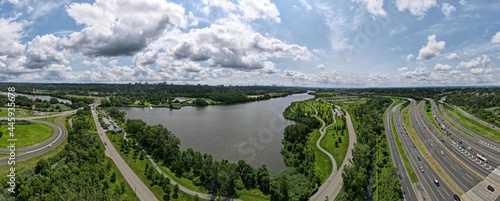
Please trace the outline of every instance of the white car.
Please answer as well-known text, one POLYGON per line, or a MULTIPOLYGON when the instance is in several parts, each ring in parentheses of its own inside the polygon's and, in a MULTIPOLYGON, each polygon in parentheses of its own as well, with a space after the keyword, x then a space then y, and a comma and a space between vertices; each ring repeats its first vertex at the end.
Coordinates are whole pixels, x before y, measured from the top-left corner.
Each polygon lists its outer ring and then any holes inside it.
POLYGON ((420 170, 423 174, 424 170, 422 166, 421 165, 420 170))
POLYGON ((441 149, 441 154, 444 155, 444 153, 441 149))

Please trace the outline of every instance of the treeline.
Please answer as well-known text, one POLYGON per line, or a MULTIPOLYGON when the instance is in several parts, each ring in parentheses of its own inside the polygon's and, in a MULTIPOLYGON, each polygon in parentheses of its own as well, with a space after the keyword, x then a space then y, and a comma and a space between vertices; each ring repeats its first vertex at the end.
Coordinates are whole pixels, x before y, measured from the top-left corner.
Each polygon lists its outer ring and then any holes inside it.
MULTIPOLYGON (((49 100, 42 100, 36 97, 35 101, 36 109, 39 111, 46 111, 55 112, 55 110, 51 111, 52 105, 57 104, 63 104, 73 109, 79 108, 92 103, 94 101, 91 99, 78 99, 72 100, 72 104, 68 103, 60 103, 56 98, 52 98, 49 100)), ((32 106, 32 98, 27 97, 19 95, 15 97, 15 104, 16 106, 24 109, 31 110, 32 106)), ((1 106, 5 106, 10 102, 7 96, 5 95, 1 95, 0 93, 0 104, 1 106)), ((56 106, 56 110, 58 110, 58 107, 56 106)))
POLYGON ((356 119, 357 142, 354 146, 352 164, 345 167, 342 174, 343 180, 343 189, 337 197, 341 200, 402 200, 401 184, 397 176, 397 171, 393 165, 383 124, 383 115, 385 110, 391 103, 391 99, 375 97, 368 100, 365 104, 359 105, 352 110, 353 115, 356 119))
MULTIPOLYGON (((162 125, 147 125, 141 120, 131 120, 127 120, 125 129, 128 135, 148 152, 155 160, 160 161, 174 173, 178 177, 182 177, 193 181, 194 185, 202 187, 212 194, 233 197, 237 197, 237 190, 248 189, 257 189, 267 195, 269 194, 271 178, 266 166, 264 165, 259 168, 254 168, 242 160, 237 163, 231 163, 226 160, 219 161, 215 161, 211 155, 188 149, 184 151, 180 150, 180 141, 175 135, 162 125)), ((132 146, 131 143, 126 143, 126 146, 132 146)))
POLYGON ((318 128, 322 125, 319 120, 312 116, 306 115, 302 112, 292 111, 291 109, 294 104, 300 104, 295 101, 292 105, 286 108, 283 114, 285 118, 296 121, 297 123, 286 127, 284 131, 284 137, 282 141, 283 146, 281 153, 288 168, 273 178, 271 190, 271 200, 285 201, 290 200, 308 200, 312 194, 321 184, 321 180, 316 172, 314 151, 308 145, 310 134, 314 129, 318 128))
POLYGON ((462 108, 466 111, 478 118, 495 125, 500 127, 500 115, 494 113, 494 112, 486 110, 485 109, 493 107, 500 107, 500 92, 498 93, 483 91, 474 91, 472 92, 467 92, 451 94, 447 95, 445 102, 458 106, 462 108))
MULTIPOLYGON (((79 110, 73 119, 73 128, 69 128, 68 137, 68 143, 61 152, 47 160, 43 159, 37 162, 36 166, 25 170, 16 175, 16 185, 15 193, 11 194, 4 190, 0 199, 5 200, 110 200, 135 200, 138 198, 132 197, 128 197, 125 193, 127 189, 127 185, 125 181, 117 178, 117 174, 112 168, 112 161, 104 155, 104 147, 96 134, 93 134, 93 122, 90 116, 90 108, 86 106, 83 110, 79 110)), ((5 178, 2 184, 5 190, 8 186, 5 178)))

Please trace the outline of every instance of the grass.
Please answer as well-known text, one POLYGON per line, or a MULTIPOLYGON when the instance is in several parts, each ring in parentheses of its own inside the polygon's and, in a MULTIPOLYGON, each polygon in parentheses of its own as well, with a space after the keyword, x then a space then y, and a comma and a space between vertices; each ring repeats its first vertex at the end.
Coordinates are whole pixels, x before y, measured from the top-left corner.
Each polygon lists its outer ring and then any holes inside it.
MULTIPOLYGON (((159 200, 163 200, 164 193, 161 187, 157 185, 152 185, 153 182, 147 178, 144 171, 147 163, 152 169, 153 165, 145 156, 141 161, 138 156, 137 159, 133 159, 133 155, 134 149, 131 148, 130 153, 126 154, 122 151, 119 148, 122 142, 120 139, 123 139, 123 134, 109 134, 108 136, 115 147, 118 151, 120 155, 134 172, 149 188, 153 193, 159 200)), ((179 191, 179 198, 175 199, 171 198, 171 200, 193 200, 195 196, 192 196, 181 191, 179 191)), ((204 199, 199 198, 203 201, 204 199)), ((166 174, 168 173, 164 171, 166 174)), ((170 179, 171 178, 169 174, 170 179)), ((173 189, 172 190, 173 193, 173 189)))
POLYGON ((56 118, 58 117, 50 117, 48 118, 43 118, 37 119, 35 120, 43 121, 57 125, 56 122, 56 118))
MULTIPOLYGON (((444 115, 442 111, 438 108, 438 112, 440 113, 441 117, 443 117, 444 121, 448 122, 451 125, 456 129, 472 137, 472 138, 476 138, 476 137, 471 135, 470 133, 466 132, 462 129, 456 125, 445 115, 444 115)), ((446 108, 446 105, 445 106, 446 108)))
POLYGON ((498 114, 495 113, 500 110, 500 107, 492 107, 490 108, 486 108, 483 110, 491 112, 497 115, 499 115, 500 113, 498 114))
POLYGON ((410 116, 411 106, 408 106, 404 113, 403 117, 403 121, 405 128, 406 128, 409 135, 417 147, 423 155, 422 157, 424 157, 432 168, 441 176, 454 192, 457 192, 457 194, 462 195, 464 192, 457 186, 455 182, 454 183, 435 160, 426 148, 421 140, 417 135, 413 128, 410 116))
POLYGON ((472 119, 465 116, 461 113, 453 109, 446 105, 444 106, 445 110, 449 115, 450 117, 454 119, 462 125, 479 134, 485 137, 500 143, 500 131, 498 131, 482 124, 472 119))
POLYGON ((442 130, 437 124, 432 113, 432 109, 430 104, 429 102, 425 102, 424 109, 424 111, 423 111, 425 115, 428 120, 441 135, 450 140, 451 140, 449 136, 445 134, 442 130))
MULTIPOLYGON (((8 109, 9 108, 0 108, 0 117, 7 117, 9 112, 8 109)), ((18 108, 16 108, 16 111, 15 109, 14 113, 16 117, 19 116, 20 113, 18 108)))
POLYGON ((332 171, 333 167, 332 163, 330 159, 326 154, 322 152, 316 147, 316 143, 320 136, 320 134, 319 130, 315 129, 310 135, 311 135, 308 142, 308 146, 312 148, 314 152, 315 156, 315 166, 316 170, 319 174, 322 183, 325 182, 328 177, 332 171))
POLYGON ((2 125, 0 128, 0 132, 3 132, 3 136, 0 139, 0 147, 4 147, 8 146, 11 142, 6 139, 14 138, 17 139, 16 144, 16 148, 20 148, 27 147, 40 143, 47 140, 56 133, 51 127, 41 124, 32 122, 31 124, 25 125, 14 125, 14 137, 9 136, 10 132, 9 130, 10 126, 6 125, 2 125))
POLYGON ((63 97, 68 98, 73 98, 82 99, 89 98, 89 96, 79 95, 66 95, 63 97))
POLYGON ((347 127, 343 135, 341 134, 341 130, 336 131, 333 126, 341 126, 345 123, 344 122, 341 118, 335 117, 336 119, 336 124, 333 125, 326 129, 326 133, 320 143, 321 147, 327 151, 331 154, 332 154, 335 159, 337 167, 335 168, 339 169, 347 153, 347 151, 349 143, 349 136, 347 132, 347 127), (338 147, 335 147, 335 143, 337 140, 339 136, 341 139, 341 143, 338 144, 338 147))
POLYGON ((396 142, 397 148, 399 152, 403 162, 406 170, 409 176, 412 183, 415 183, 419 181, 412 166, 411 165, 407 156, 404 149, 403 148, 401 142, 397 133, 396 132, 396 128, 395 128, 393 116, 391 114, 390 119, 390 121, 392 129, 392 133, 394 137, 396 142))

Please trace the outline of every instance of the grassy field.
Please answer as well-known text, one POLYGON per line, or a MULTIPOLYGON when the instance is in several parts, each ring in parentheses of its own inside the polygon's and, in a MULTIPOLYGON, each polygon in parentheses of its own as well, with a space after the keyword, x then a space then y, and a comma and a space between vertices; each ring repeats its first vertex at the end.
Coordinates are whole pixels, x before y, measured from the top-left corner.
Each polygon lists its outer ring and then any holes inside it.
POLYGON ((349 137, 347 129, 347 127, 343 135, 341 134, 341 130, 336 131, 333 126, 342 126, 345 122, 341 119, 343 118, 336 117, 336 124, 333 125, 328 128, 325 135, 321 141, 320 143, 321 147, 333 155, 335 159, 337 165, 336 169, 340 168, 341 165, 346 155, 349 143, 349 137), (335 143, 338 139, 340 137, 342 142, 338 144, 338 147, 335 147, 335 143))
MULTIPOLYGON (((9 110, 8 112, 8 108, 0 108, 0 117, 4 117, 8 116, 9 110)), ((14 112, 15 116, 19 116, 20 114, 19 110, 17 107, 15 112, 14 110, 14 112)))
MULTIPOLYGON (((121 139, 123 139, 123 134, 108 134, 108 136, 115 147, 119 152, 119 153, 129 166, 144 183, 150 188, 153 193, 159 200, 163 200, 163 195, 164 195, 163 191, 160 186, 156 185, 152 185, 153 182, 147 178, 144 169, 145 171, 146 164, 148 164, 150 168, 154 166, 152 164, 145 156, 143 160, 138 159, 140 158, 133 159, 133 155, 134 149, 131 149, 129 154, 126 154, 118 149, 120 148, 122 142, 121 139)), ((179 198, 175 199, 171 198, 171 200, 193 200, 194 196, 189 195, 179 190, 179 198)), ((205 200, 203 199, 200 198, 200 200, 205 200)), ((163 171, 166 173, 168 172, 163 171)), ((173 188, 172 191, 173 193, 173 188)))
POLYGON ((465 116, 461 113, 453 109, 447 105, 445 105, 445 109, 448 114, 454 119, 462 125, 481 135, 497 142, 500 142, 500 131, 498 131, 482 124, 476 121, 465 116))
POLYGON ((82 99, 89 98, 89 96, 77 95, 66 95, 63 97, 68 98, 73 98, 82 99))
MULTIPOLYGON (((16 144, 16 148, 28 147, 42 142, 47 140, 56 133, 54 130, 48 126, 41 124, 36 123, 32 123, 28 125, 15 125, 14 130, 15 138, 17 139, 16 144)), ((10 132, 9 130, 10 126, 6 125, 2 125, 0 128, 0 132, 3 132, 3 136, 0 139, 0 147, 7 147, 11 142, 6 140, 13 137, 8 136, 10 132)))
POLYGON ((500 107, 493 107, 484 109, 486 111, 492 112, 493 113, 497 115, 500 115, 500 107))
POLYGON ((424 106, 424 111, 423 111, 426 117, 433 126, 438 130, 440 134, 446 138, 451 140, 449 136, 445 134, 442 130, 437 124, 436 119, 435 121, 434 117, 432 113, 432 109, 431 106, 429 102, 426 102, 424 106))
POLYGON ((432 156, 424 145, 420 138, 417 135, 413 128, 410 116, 411 107, 410 105, 404 113, 403 117, 403 121, 404 125, 407 130, 409 135, 416 146, 419 149, 423 156, 422 157, 426 159, 430 166, 438 173, 441 178, 445 180, 448 185, 450 185, 451 189, 458 194, 461 195, 464 193, 456 184, 456 183, 451 180, 450 178, 444 171, 441 167, 432 156))
POLYGON ((391 114, 390 121, 391 121, 392 133, 394 137, 396 142, 397 148, 399 152, 403 162, 406 170, 409 176, 412 183, 415 183, 419 181, 415 173, 413 168, 410 163, 408 157, 405 152, 405 151, 402 146, 401 142, 395 128, 393 116, 391 114))
POLYGON ((316 146, 316 143, 320 136, 320 134, 319 130, 315 129, 310 135, 311 135, 308 142, 308 146, 312 148, 314 152, 315 156, 315 161, 316 171, 318 172, 322 182, 325 182, 328 177, 332 171, 333 167, 332 163, 327 155, 319 150, 316 146))

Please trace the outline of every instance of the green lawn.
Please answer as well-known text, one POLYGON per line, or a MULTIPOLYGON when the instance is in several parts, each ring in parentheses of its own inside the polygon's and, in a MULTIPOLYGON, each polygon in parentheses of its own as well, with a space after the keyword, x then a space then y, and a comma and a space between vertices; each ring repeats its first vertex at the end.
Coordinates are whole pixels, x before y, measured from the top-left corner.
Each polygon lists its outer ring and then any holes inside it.
POLYGON ((48 126, 42 124, 32 123, 28 125, 14 125, 14 132, 15 136, 13 137, 9 136, 10 132, 9 130, 10 126, 6 125, 2 125, 0 128, 0 132, 3 132, 3 136, 0 139, 0 147, 4 147, 8 146, 11 142, 7 140, 13 138, 17 139, 16 144, 16 148, 28 147, 42 142, 47 140, 55 134, 54 130, 48 126))
MULTIPOLYGON (((131 149, 129 154, 126 154, 122 151, 120 151, 120 147, 123 139, 123 134, 108 134, 108 136, 115 147, 118 151, 121 156, 126 162, 129 166, 136 174, 150 189, 153 193, 159 200, 163 200, 163 195, 164 195, 163 191, 160 186, 156 185, 152 185, 152 181, 147 179, 145 172, 144 171, 147 163, 149 167, 153 167, 152 163, 145 157, 141 161, 138 156, 137 159, 133 159, 133 154, 134 150, 131 149)), ((189 195, 179 190, 179 199, 170 199, 173 200, 193 200, 194 196, 189 195)), ((163 171, 163 169, 159 163, 159 164, 163 171)), ((199 198, 203 201, 204 199, 199 198)), ((164 171, 166 174, 168 173, 164 171)), ((169 174, 170 179, 171 178, 169 174)), ((172 190, 173 193, 173 189, 172 190)))
POLYGON ((66 95, 63 97, 68 98, 72 98, 83 99, 88 98, 91 96, 77 95, 66 95))
POLYGON ((337 169, 341 167, 342 162, 343 162, 347 152, 349 141, 349 137, 347 129, 347 127, 345 131, 343 136, 341 132, 341 130, 336 131, 333 126, 341 126, 345 123, 344 122, 341 118, 337 117, 336 118, 336 124, 333 125, 328 128, 325 135, 321 141, 320 143, 321 147, 333 155, 335 159, 337 165, 337 169), (340 137, 342 142, 338 144, 338 147, 335 147, 335 143, 338 139, 340 137))
POLYGON ((332 171, 333 167, 332 163, 327 155, 320 151, 316 146, 316 141, 320 138, 320 134, 319 130, 315 129, 310 135, 311 135, 308 142, 308 146, 312 148, 314 152, 315 156, 315 162, 316 170, 319 174, 319 176, 321 179, 322 183, 325 182, 328 177, 332 171))
MULTIPOLYGON (((8 109, 9 108, 0 108, 0 117, 7 117, 9 112, 8 109)), ((14 110, 14 113, 16 117, 20 115, 19 110, 17 107, 15 112, 14 110)))
POLYGON ((483 136, 497 142, 500 142, 500 131, 498 131, 482 124, 476 121, 465 116, 461 113, 458 111, 453 109, 447 105, 444 106, 446 107, 444 107, 446 111, 450 116, 450 117, 454 119, 462 125, 483 136))
POLYGON ((412 167, 406 154, 404 149, 403 148, 396 130, 394 123, 393 115, 389 114, 387 115, 391 115, 390 118, 392 130, 392 133, 394 137, 396 142, 397 148, 399 152, 403 162, 406 170, 409 176, 412 183, 415 183, 419 181, 414 171, 413 167, 412 167))

